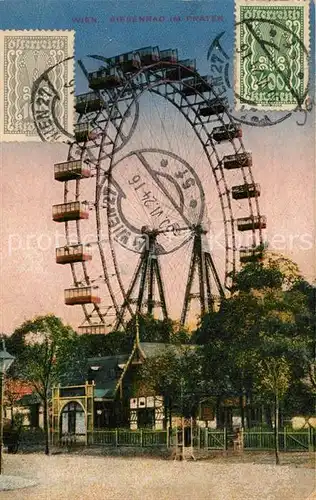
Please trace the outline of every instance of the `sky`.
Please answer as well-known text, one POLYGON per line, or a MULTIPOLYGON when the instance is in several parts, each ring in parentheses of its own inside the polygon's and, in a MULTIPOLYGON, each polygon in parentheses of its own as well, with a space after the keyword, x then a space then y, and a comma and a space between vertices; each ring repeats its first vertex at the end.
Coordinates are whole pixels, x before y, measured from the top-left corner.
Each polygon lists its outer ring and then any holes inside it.
MULTIPOLYGON (((63 289, 72 287, 70 268, 55 264, 55 247, 63 245, 63 226, 52 221, 51 206, 63 201, 62 185, 53 179, 53 164, 67 159, 68 146, 64 144, 34 143, 1 143, 0 149, 1 188, 0 193, 1 220, 0 315, 0 331, 10 333, 25 320, 39 314, 54 313, 76 328, 82 321, 83 315, 80 306, 68 307, 64 305, 63 289)), ((65 1, 38 2, 0 1, 0 29, 36 29, 75 30, 75 60, 81 59, 90 69, 98 67, 86 55, 102 54, 108 57, 149 45, 164 48, 177 48, 181 59, 195 58, 200 75, 217 73, 207 59, 208 47, 217 35, 222 34, 221 42, 229 57, 228 68, 229 81, 233 82, 234 58, 234 5, 232 1, 170 2, 150 6, 140 2, 81 1, 74 2, 65 1), (129 16, 156 16, 161 21, 127 22, 129 16), (196 20, 196 16, 209 16, 210 21, 196 20)), ((252 151, 254 180, 261 185, 260 212, 267 217, 267 229, 264 235, 270 249, 279 251, 298 263, 303 274, 311 283, 316 281, 315 235, 315 135, 312 111, 303 127, 297 124, 302 120, 302 113, 294 113, 281 123, 269 127, 243 126, 243 140, 247 151, 252 151)), ((205 194, 206 217, 212 232, 218 239, 214 252, 220 268, 224 261, 222 223, 219 219, 218 198, 203 151, 187 123, 162 98, 148 99, 144 96, 139 104, 141 110, 135 133, 127 147, 118 154, 114 174, 116 181, 126 190, 131 184, 124 158, 132 149, 157 148, 172 152, 191 166, 202 183, 205 194)), ((180 250, 162 258, 162 268, 166 283, 166 293, 175 317, 179 316, 182 291, 175 283, 187 275, 191 246, 183 246, 180 250)), ((132 276, 139 256, 116 244, 117 257, 123 281, 126 287, 132 276)), ((147 223, 141 199, 134 196, 128 207, 122 209, 135 224, 147 223)), ((76 94, 88 91, 85 78, 75 62, 76 94)), ((102 272, 99 256, 95 256, 91 269, 91 276, 97 276, 102 272)), ((95 242, 95 226, 92 220, 85 227, 85 236, 95 242)), ((93 179, 84 186, 83 199, 93 199, 93 179)), ((244 207, 242 203, 234 208, 238 217, 246 215, 244 207)), ((179 168, 181 161, 168 158, 170 168, 179 168)), ((104 287, 99 287, 104 303, 110 303, 104 287)), ((281 118, 284 113, 269 112, 272 121, 281 118)), ((143 174, 135 158, 133 175, 143 174)), ((162 153, 151 160, 158 163, 166 153, 162 153)), ((160 203, 166 203, 158 189, 156 193, 160 203)), ((165 213, 172 214, 172 207, 164 205, 165 213)), ((227 89, 230 102, 233 107, 232 91, 227 89)), ((314 53, 314 44, 311 40, 311 61, 314 53)), ((314 15, 311 9, 311 26, 314 27, 314 15)), ((234 176, 228 181, 234 184, 234 176)), ((243 112, 234 115, 242 117, 243 112)))

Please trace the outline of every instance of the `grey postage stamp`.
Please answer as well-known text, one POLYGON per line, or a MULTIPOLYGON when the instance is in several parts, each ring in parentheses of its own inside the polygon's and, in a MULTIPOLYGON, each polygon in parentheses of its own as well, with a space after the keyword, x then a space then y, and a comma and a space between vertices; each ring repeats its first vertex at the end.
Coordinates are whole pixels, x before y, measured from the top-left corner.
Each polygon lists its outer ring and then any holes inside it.
POLYGON ((66 136, 73 133, 74 113, 74 31, 53 31, 31 30, 17 31, 0 31, 0 79, 2 83, 0 90, 0 114, 3 118, 0 122, 0 140, 4 142, 24 142, 37 141, 60 142, 64 141, 66 136))
POLYGON ((259 110, 292 110, 296 108, 301 108, 308 96, 309 88, 309 0, 236 0, 235 9, 235 18, 236 22, 234 84, 236 100, 235 104, 237 109, 257 108, 259 110))

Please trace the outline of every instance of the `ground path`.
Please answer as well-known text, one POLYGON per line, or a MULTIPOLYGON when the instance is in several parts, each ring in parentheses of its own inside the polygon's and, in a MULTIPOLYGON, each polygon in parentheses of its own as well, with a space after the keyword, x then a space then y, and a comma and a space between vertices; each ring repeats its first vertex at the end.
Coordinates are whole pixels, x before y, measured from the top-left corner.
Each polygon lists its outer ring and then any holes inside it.
POLYGON ((315 485, 315 474, 313 469, 288 465, 277 467, 271 464, 237 463, 227 463, 210 460, 183 462, 150 458, 136 458, 100 456, 84 456, 69 454, 47 456, 37 453, 4 456, 4 474, 12 476, 16 475, 37 482, 37 486, 11 491, 1 491, 0 496, 1 500, 69 500, 158 500, 306 500, 312 492, 315 485))

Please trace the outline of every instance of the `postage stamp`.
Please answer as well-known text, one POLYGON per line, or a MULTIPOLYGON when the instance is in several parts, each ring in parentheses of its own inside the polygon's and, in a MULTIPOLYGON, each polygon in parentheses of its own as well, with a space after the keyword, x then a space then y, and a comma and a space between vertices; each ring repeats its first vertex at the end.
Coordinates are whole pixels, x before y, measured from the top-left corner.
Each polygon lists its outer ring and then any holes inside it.
POLYGON ((234 79, 235 103, 236 109, 254 107, 259 110, 291 110, 301 107, 308 95, 309 81, 309 1, 301 0, 236 0, 235 9, 235 56, 234 79))
POLYGON ((60 142, 65 141, 65 134, 73 134, 74 112, 74 31, 51 31, 31 30, 17 31, 0 31, 0 79, 2 83, 0 90, 0 114, 3 118, 0 123, 0 140, 4 142, 24 142, 37 141, 60 142))

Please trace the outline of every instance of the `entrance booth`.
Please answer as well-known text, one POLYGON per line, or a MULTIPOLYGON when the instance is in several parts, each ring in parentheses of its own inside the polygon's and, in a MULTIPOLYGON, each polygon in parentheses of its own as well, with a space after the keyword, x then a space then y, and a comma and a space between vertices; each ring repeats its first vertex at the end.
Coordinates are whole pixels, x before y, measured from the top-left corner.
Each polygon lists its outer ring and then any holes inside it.
POLYGON ((73 437, 77 443, 81 441, 85 443, 86 439, 86 431, 85 412, 83 406, 78 401, 74 401, 68 403, 62 408, 60 416, 60 432, 61 440, 66 437, 73 437))
POLYGON ((90 443, 94 425, 93 419, 94 413, 93 405, 94 395, 94 383, 91 384, 87 383, 85 385, 66 387, 53 387, 53 400, 52 404, 53 416, 52 441, 55 446, 69 441, 77 443, 88 444, 90 443))

